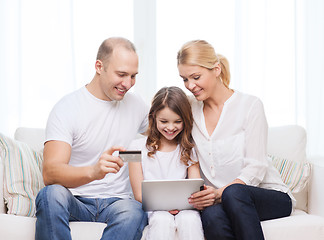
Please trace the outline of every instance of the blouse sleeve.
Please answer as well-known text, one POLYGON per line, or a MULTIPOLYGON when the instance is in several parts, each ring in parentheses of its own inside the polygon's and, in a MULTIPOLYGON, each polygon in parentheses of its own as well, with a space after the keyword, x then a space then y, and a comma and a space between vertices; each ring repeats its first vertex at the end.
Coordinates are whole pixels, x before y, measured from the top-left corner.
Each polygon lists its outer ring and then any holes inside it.
POLYGON ((245 153, 243 163, 243 167, 240 174, 238 178, 245 182, 247 185, 258 186, 262 181, 266 173, 268 165, 267 157, 267 141, 268 127, 266 119, 262 102, 257 98, 251 106, 250 110, 247 114, 247 117, 245 125, 245 153))

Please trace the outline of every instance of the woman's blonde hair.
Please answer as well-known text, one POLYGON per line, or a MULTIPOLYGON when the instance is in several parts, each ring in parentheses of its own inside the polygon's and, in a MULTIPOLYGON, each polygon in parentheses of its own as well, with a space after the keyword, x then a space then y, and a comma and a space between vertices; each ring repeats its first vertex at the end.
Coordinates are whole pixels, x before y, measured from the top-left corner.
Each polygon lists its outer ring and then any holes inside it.
POLYGON ((200 66, 211 70, 219 63, 221 67, 221 72, 220 77, 224 85, 229 89, 230 79, 229 61, 223 56, 215 53, 213 46, 204 40, 194 40, 184 44, 178 52, 177 57, 177 65, 183 64, 200 66))

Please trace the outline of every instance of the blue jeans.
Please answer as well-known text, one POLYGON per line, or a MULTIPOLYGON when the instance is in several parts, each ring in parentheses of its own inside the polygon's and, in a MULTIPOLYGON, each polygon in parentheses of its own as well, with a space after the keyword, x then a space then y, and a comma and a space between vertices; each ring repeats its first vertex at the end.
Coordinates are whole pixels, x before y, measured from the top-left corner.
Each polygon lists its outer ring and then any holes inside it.
POLYGON ((263 240, 264 238, 260 221, 274 219, 289 216, 292 210, 292 201, 288 194, 279 191, 271 190, 240 184, 233 184, 225 189, 222 195, 222 203, 220 204, 213 205, 204 209, 201 214, 202 222, 205 235, 207 240, 215 239, 220 240, 263 240))
POLYGON ((131 199, 111 198, 102 199, 100 198, 85 198, 73 196, 71 192, 66 188, 60 185, 50 185, 43 188, 38 194, 36 200, 36 215, 37 219, 36 224, 36 240, 55 240, 60 239, 64 240, 71 239, 69 221, 101 222, 107 224, 101 239, 122 240, 126 240, 141 239, 143 229, 147 224, 147 215, 143 212, 141 203, 131 199))

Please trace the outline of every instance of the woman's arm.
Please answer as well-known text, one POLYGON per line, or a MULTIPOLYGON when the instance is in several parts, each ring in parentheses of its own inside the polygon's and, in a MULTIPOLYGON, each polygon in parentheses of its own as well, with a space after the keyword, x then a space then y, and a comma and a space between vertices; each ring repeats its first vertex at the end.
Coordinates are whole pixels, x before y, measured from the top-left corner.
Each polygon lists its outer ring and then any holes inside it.
POLYGON ((241 170, 240 175, 236 177, 242 180, 248 185, 254 186, 258 186, 263 180, 268 168, 267 151, 268 127, 266 118, 262 102, 257 98, 251 106, 250 110, 247 114, 247 118, 245 126, 245 143, 244 147, 245 153, 243 161, 244 166, 241 170))
POLYGON ((144 178, 143 176, 143 172, 141 162, 130 162, 128 163, 129 171, 129 177, 133 192, 134 196, 137 201, 142 202, 142 193, 141 184, 144 178))
POLYGON ((195 207, 196 209, 201 210, 205 208, 206 207, 216 204, 221 203, 221 200, 222 194, 226 187, 227 187, 233 184, 245 184, 242 180, 238 179, 235 179, 234 181, 227 185, 221 188, 217 189, 211 186, 208 186, 204 185, 204 190, 195 193, 191 195, 189 199, 189 203, 195 207))

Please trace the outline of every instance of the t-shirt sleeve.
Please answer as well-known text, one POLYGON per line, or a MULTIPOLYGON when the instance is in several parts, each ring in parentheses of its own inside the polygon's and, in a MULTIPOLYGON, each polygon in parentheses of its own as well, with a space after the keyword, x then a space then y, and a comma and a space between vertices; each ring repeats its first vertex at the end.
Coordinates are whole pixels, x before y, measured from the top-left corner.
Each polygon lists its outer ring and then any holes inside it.
POLYGON ((198 159, 198 155, 195 149, 196 148, 192 148, 191 157, 191 161, 188 162, 189 166, 190 166, 199 162, 198 159))
POLYGON ((55 105, 50 114, 47 122, 45 134, 46 134, 46 138, 45 142, 53 140, 62 141, 67 143, 72 146, 73 134, 72 135, 73 130, 72 125, 73 127, 73 118, 70 117, 72 113, 69 109, 65 106, 63 101, 60 101, 55 105))
POLYGON ((149 108, 148 104, 144 102, 144 101, 141 97, 137 95, 138 97, 138 107, 139 105, 140 109, 138 109, 140 113, 140 116, 142 119, 141 123, 138 130, 138 133, 142 133, 141 134, 145 133, 148 127, 148 118, 149 108))
POLYGON ((127 149, 128 150, 142 150, 143 148, 144 146, 145 148, 146 142, 146 137, 140 137, 132 141, 127 149))

